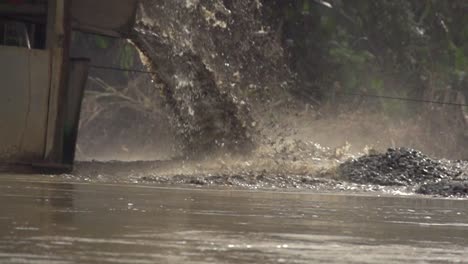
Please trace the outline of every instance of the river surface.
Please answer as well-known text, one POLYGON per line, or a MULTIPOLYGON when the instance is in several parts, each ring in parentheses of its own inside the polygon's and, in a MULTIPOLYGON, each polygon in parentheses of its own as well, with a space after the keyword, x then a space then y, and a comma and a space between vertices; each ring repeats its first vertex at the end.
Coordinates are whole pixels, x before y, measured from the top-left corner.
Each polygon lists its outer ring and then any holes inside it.
POLYGON ((124 184, 82 183, 73 183, 43 176, 22 176, 0 175, 0 263, 411 263, 468 263, 468 200, 438 199, 416 196, 353 195, 347 194, 322 194, 307 192, 254 191, 225 189, 179 188, 124 184))

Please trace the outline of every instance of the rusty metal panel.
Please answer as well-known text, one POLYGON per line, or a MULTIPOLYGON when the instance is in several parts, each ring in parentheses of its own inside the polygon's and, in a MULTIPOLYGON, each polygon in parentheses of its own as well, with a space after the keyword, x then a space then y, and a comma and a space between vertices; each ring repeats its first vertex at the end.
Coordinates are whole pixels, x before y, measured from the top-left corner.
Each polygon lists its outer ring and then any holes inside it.
POLYGON ((24 48, 0 46, 0 78, 1 82, 0 111, 0 161, 32 161, 42 159, 45 145, 45 139, 47 124, 48 102, 50 77, 49 56, 49 52, 44 50, 31 50, 24 48))
POLYGON ((78 30, 90 33, 100 34, 117 37, 125 37, 129 35, 134 23, 137 6, 137 0, 97 0, 72 0, 71 10, 72 16, 72 28, 78 30))
POLYGON ((66 106, 65 113, 65 117, 63 131, 63 162, 67 164, 73 164, 75 153, 81 107, 82 100, 87 79, 90 59, 82 58, 71 58, 69 66, 69 70, 68 87, 65 105, 66 106))
POLYGON ((51 70, 49 99, 48 110, 48 118, 45 153, 44 157, 46 160, 58 162, 61 161, 62 140, 61 138, 62 134, 57 131, 60 121, 60 103, 63 99, 61 95, 66 87, 66 82, 65 82, 67 75, 66 70, 68 42, 68 37, 69 31, 66 30, 66 0, 50 0, 48 6, 47 47, 50 52, 50 64, 51 70))

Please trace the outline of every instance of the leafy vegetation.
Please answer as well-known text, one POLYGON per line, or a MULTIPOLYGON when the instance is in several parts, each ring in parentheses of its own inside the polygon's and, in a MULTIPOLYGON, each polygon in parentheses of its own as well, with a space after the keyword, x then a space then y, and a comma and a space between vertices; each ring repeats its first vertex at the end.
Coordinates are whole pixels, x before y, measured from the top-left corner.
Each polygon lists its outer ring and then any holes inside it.
MULTIPOLYGON (((467 80, 468 64, 468 2, 463 0, 446 1, 438 0, 413 1, 407 0, 383 0, 379 1, 365 0, 348 1, 332 0, 327 2, 318 0, 294 0, 290 1, 272 1, 271 8, 274 17, 280 17, 284 20, 283 33, 284 42, 289 46, 291 65, 298 75, 299 87, 297 92, 308 95, 310 99, 323 103, 336 99, 335 94, 347 92, 431 99, 444 99, 444 95, 451 93, 463 93, 468 96, 467 80)), ((388 112, 411 112, 416 109, 411 105, 395 102, 381 101, 376 106, 388 112)), ((348 96, 341 100, 351 100, 348 96)))

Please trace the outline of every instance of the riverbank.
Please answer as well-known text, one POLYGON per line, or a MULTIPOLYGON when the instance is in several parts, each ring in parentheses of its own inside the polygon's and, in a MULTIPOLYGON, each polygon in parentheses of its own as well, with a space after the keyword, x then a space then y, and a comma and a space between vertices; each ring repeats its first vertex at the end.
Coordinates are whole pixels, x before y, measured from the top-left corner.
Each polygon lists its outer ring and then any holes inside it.
POLYGON ((71 180, 91 182, 135 183, 162 185, 184 185, 208 188, 213 187, 224 187, 245 189, 304 190, 323 192, 379 192, 401 194, 420 194, 450 197, 468 197, 468 163, 463 161, 454 161, 433 159, 416 150, 403 148, 391 149, 383 153, 373 153, 356 157, 346 153, 344 148, 330 149, 316 144, 293 141, 261 150, 248 157, 235 157, 224 155, 197 161, 183 159, 163 161, 87 161, 77 162, 74 173, 60 176, 71 180))

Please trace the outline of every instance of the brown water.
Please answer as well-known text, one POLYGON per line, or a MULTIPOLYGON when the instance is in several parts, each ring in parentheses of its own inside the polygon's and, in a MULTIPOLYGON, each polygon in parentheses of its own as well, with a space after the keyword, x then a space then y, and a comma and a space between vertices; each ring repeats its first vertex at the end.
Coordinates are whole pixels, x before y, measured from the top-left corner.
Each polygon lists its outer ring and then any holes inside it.
POLYGON ((0 263, 331 263, 454 263, 468 263, 468 200, 437 199, 413 196, 403 197, 321 194, 173 188, 163 188, 151 186, 69 183, 46 177, 0 175, 0 263))

